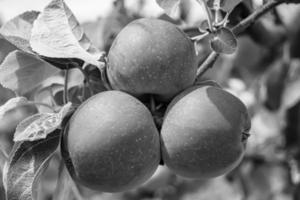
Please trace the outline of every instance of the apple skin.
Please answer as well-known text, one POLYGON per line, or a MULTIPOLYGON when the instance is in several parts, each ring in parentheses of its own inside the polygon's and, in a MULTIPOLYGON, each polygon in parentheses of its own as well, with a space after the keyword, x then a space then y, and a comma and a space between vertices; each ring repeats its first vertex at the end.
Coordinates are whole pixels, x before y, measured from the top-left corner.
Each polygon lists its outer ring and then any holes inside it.
POLYGON ((108 53, 108 66, 107 73, 108 79, 113 89, 125 91, 137 97, 147 94, 152 94, 163 101, 167 101, 186 88, 192 85, 196 77, 196 73, 197 67, 195 50, 192 42, 181 30, 171 23, 162 20, 154 19, 148 19, 142 18, 129 23, 118 35, 114 41, 108 53))
POLYGON ((162 158, 167 167, 178 175, 188 178, 196 178, 203 179, 215 177, 229 172, 239 164, 244 154, 245 146, 245 133, 249 131, 251 124, 246 108, 242 102, 236 97, 218 87, 210 86, 193 86, 184 91, 176 97, 170 104, 164 117, 161 133, 162 158))
POLYGON ((119 91, 106 91, 91 97, 82 104, 70 119, 68 129, 64 134, 63 139, 63 157, 66 162, 67 167, 71 175, 75 181, 91 189, 103 192, 120 192, 128 190, 138 186, 150 178, 158 166, 160 161, 160 147, 159 134, 154 123, 150 112, 140 101, 126 93, 119 91))

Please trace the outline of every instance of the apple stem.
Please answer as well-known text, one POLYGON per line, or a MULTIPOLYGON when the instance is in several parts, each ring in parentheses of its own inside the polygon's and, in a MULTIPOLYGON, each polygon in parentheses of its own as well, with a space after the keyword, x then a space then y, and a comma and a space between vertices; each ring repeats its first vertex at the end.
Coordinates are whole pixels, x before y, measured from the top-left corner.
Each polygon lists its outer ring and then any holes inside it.
POLYGON ((63 97, 64 103, 65 105, 68 101, 69 102, 68 87, 69 72, 68 68, 68 66, 66 70, 63 71, 65 71, 64 80, 64 86, 63 97))
POLYGON ((102 83, 103 81, 104 87, 108 90, 112 90, 113 88, 111 86, 107 76, 107 69, 109 66, 107 60, 106 54, 104 54, 100 57, 99 61, 103 62, 104 64, 104 65, 100 67, 96 67, 100 70, 101 77, 102 83))
POLYGON ((150 109, 153 114, 156 110, 155 100, 152 94, 150 97, 150 109))
MULTIPOLYGON (((87 84, 87 86, 89 89, 91 95, 93 95, 94 94, 90 84, 90 80, 88 75, 84 69, 85 69, 85 67, 89 64, 85 63, 84 63, 83 67, 80 67, 76 62, 75 67, 80 70, 84 77, 84 85, 87 84)), ((83 92, 82 96, 85 97, 85 87, 83 87, 83 92)))
POLYGON ((101 78, 102 81, 104 85, 107 90, 112 90, 112 88, 109 82, 107 75, 107 69, 105 66, 104 68, 100 68, 101 78))

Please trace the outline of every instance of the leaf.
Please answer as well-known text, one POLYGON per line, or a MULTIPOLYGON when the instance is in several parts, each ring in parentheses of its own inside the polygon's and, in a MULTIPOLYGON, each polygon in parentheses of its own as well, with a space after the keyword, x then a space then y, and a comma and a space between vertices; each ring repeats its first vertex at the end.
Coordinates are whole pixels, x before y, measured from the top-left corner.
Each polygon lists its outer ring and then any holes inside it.
POLYGON ((299 94, 300 88, 300 80, 294 80, 296 81, 288 82, 286 86, 286 87, 282 96, 283 97, 282 102, 282 104, 283 108, 287 109, 292 107, 296 105, 300 100, 300 92, 299 94))
POLYGON ((92 44, 90 40, 84 32, 84 30, 80 25, 78 21, 69 8, 65 3, 64 5, 65 13, 67 16, 69 24, 69 26, 71 29, 73 34, 78 41, 81 47, 88 52, 92 53, 93 54, 100 54, 99 50, 92 44))
POLYGON ((221 9, 226 12, 229 13, 241 2, 243 1, 241 0, 208 0, 207 3, 207 4, 209 7, 214 9, 217 10, 221 9))
POLYGON ((59 173, 59 177, 55 192, 53 198, 53 200, 59 200, 70 199, 74 200, 78 199, 79 200, 84 198, 78 195, 80 195, 80 194, 75 192, 79 189, 77 189, 75 184, 71 178, 65 166, 63 164, 63 166, 59 173), (79 196, 79 198, 76 197, 79 196))
POLYGON ((14 92, 13 91, 9 89, 4 87, 0 84, 0 106, 2 106, 4 104, 10 99, 16 96, 14 92))
POLYGON ((18 48, 26 52, 31 53, 32 53, 31 46, 30 48, 29 41, 31 36, 31 32, 34 20, 38 17, 39 13, 38 11, 29 11, 17 16, 3 25, 0 30, 0 34, 2 34, 4 38, 14 45, 18 48))
POLYGON ((15 50, 8 55, 0 66, 0 82, 3 86, 12 90, 16 92, 20 95, 22 95, 30 91, 40 84, 43 81, 53 75, 59 72, 59 69, 56 68, 34 55, 30 54, 17 50, 15 50))
POLYGON ((90 43, 85 35, 82 30, 74 16, 63 0, 53 0, 44 10, 38 17, 33 26, 30 42, 32 49, 40 55, 51 58, 60 58, 79 59, 96 66, 100 65, 100 62, 98 62, 99 55, 93 55, 87 52, 88 51, 94 52, 95 49, 92 50, 90 43))
POLYGON ((47 167, 48 163, 58 146, 60 138, 60 130, 56 130, 47 136, 47 138, 42 140, 31 142, 26 141, 17 143, 14 146, 8 162, 5 167, 3 179, 6 191, 6 196, 7 200, 33 200, 37 199, 37 190, 39 182, 39 178, 42 173, 47 167))
POLYGON ((46 138, 48 134, 59 128, 65 116, 67 115, 71 108, 72 104, 70 102, 65 105, 62 108, 59 113, 42 113, 36 114, 24 120, 17 126, 16 131, 14 135, 14 142, 27 141, 34 141, 46 138))
POLYGON ((213 33, 210 39, 210 43, 211 47, 215 52, 220 53, 227 54, 231 54, 235 52, 237 48, 237 41, 233 33, 227 28, 221 27, 223 28, 218 29, 215 33, 213 33))
POLYGON ((167 14, 173 18, 176 13, 178 9, 180 2, 180 0, 156 0, 157 3, 166 13, 167 14))
POLYGON ((24 97, 15 97, 10 99, 4 104, 5 105, 0 106, 0 120, 2 120, 6 113, 19 106, 26 104, 29 101, 24 97))

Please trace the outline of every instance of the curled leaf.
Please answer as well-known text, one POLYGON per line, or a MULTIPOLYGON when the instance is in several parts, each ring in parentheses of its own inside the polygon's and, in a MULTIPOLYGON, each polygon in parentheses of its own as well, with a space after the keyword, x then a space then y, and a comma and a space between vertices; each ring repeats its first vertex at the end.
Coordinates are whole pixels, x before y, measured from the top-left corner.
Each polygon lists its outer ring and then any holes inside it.
POLYGON ((232 31, 227 28, 223 27, 219 29, 214 33, 213 33, 210 39, 210 43, 211 47, 215 52, 220 53, 227 54, 231 54, 235 52, 237 47, 237 42, 236 38, 232 32, 232 31))
POLYGON ((64 118, 68 113, 70 111, 72 103, 71 105, 70 101, 69 103, 62 107, 62 109, 57 113, 42 113, 36 114, 24 120, 17 126, 16 131, 14 136, 14 140, 15 142, 26 141, 34 141, 46 138, 48 134, 52 133, 55 130, 59 128, 64 118))
POLYGON ((39 178, 42 173, 47 167, 48 163, 58 146, 60 138, 60 130, 56 130, 48 135, 46 139, 41 140, 32 142, 25 141, 16 143, 13 148, 8 161, 5 166, 3 171, 4 173, 3 180, 6 192, 6 199, 11 200, 36 200, 38 191, 39 178))
POLYGON ((15 108, 22 105, 26 104, 29 101, 24 97, 16 97, 9 99, 4 105, 0 106, 0 120, 4 117, 6 113, 15 108))
POLYGON ((21 51, 15 50, 8 55, 0 66, 0 82, 3 86, 16 92, 20 95, 23 95, 36 87, 46 79, 59 72, 59 70, 53 66, 39 58, 38 56, 21 51))
POLYGON ((88 63, 92 64, 96 66, 101 65, 98 61, 99 55, 94 55, 89 53, 88 51, 95 52, 95 49, 92 49, 90 44, 86 36, 83 32, 74 16, 63 0, 53 0, 43 11, 38 17, 34 23, 31 36, 30 43, 32 49, 40 55, 46 57, 53 58, 74 59, 79 59, 88 63))

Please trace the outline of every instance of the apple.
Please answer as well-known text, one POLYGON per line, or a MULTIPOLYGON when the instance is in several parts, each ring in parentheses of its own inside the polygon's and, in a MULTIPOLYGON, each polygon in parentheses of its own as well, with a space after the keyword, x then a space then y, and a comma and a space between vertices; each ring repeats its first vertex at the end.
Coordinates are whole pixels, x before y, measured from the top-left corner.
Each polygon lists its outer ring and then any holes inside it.
POLYGON ((162 159, 168 168, 178 175, 189 178, 196 178, 205 179, 222 175, 230 171, 239 164, 244 154, 245 148, 245 144, 251 124, 247 110, 245 106, 238 98, 218 87, 208 85, 206 86, 200 85, 188 88, 172 100, 167 109, 162 126, 161 133, 161 137, 162 159))
POLYGON ((192 42, 182 31, 173 24, 162 20, 142 18, 131 22, 118 34, 111 47, 108 54, 108 64, 107 73, 108 79, 113 89, 124 91, 134 96, 139 97, 147 94, 151 94, 163 101, 169 101, 177 94, 186 88, 192 85, 195 80, 197 67, 195 50, 192 42))
POLYGON ((75 181, 91 189, 103 192, 119 192, 129 190, 138 186, 150 178, 158 166, 160 161, 160 146, 159 135, 149 110, 138 100, 130 95, 120 91, 105 91, 93 96, 88 99, 79 107, 71 118, 68 127, 63 136, 62 154, 69 172, 75 181))

